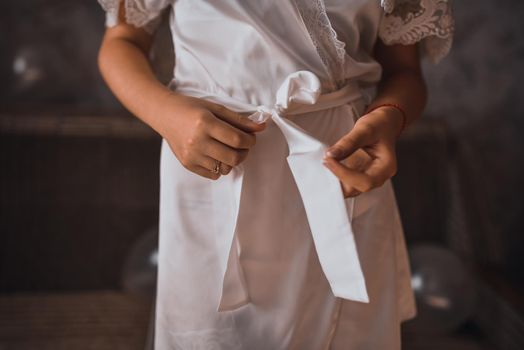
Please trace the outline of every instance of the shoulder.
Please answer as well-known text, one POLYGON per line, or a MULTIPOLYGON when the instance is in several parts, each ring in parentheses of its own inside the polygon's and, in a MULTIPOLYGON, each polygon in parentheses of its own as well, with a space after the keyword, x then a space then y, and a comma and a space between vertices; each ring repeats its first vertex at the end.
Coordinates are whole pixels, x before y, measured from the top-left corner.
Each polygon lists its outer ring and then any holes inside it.
POLYGON ((158 27, 161 20, 161 16, 168 7, 172 5, 177 0, 98 0, 98 2, 106 13, 106 27, 113 27, 120 23, 125 23, 144 30, 151 35, 158 27))

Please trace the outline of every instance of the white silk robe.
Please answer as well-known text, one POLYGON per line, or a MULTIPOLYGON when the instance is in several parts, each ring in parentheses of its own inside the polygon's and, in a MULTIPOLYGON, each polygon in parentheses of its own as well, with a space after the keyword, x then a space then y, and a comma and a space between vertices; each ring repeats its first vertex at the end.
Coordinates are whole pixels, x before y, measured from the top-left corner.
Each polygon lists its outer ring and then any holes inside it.
MULTIPOLYGON (((239 112, 256 121, 268 121, 267 129, 257 135, 257 142, 243 163, 215 182, 191 173, 180 164, 165 141, 162 145, 161 176, 159 265, 156 312, 155 349, 249 350, 400 349, 400 323, 416 314, 402 226, 391 181, 355 198, 344 198, 338 179, 320 162, 325 149, 351 130, 371 99, 374 87, 381 77, 381 67, 370 54, 378 37, 388 44, 422 42, 423 52, 436 61, 446 54, 450 46, 453 24, 447 0, 329 0, 125 0, 127 22, 154 32, 162 11, 168 7, 176 57, 173 79, 168 86, 178 93, 211 100, 239 112)), ((98 0, 107 12, 107 26, 115 25, 118 0, 98 0)))

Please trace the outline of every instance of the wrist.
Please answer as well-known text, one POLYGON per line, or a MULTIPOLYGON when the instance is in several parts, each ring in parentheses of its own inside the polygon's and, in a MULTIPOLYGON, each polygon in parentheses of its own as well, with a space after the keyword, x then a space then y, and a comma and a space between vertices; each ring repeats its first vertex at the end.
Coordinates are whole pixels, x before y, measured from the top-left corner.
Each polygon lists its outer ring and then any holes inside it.
POLYGON ((150 104, 148 123, 150 126, 164 138, 168 138, 174 128, 178 128, 181 122, 180 117, 185 115, 188 112, 184 110, 187 106, 187 102, 183 100, 185 96, 177 94, 170 90, 159 91, 159 94, 150 99, 151 105, 150 104))
POLYGON ((392 103, 386 103, 368 108, 366 114, 376 113, 382 115, 389 126, 389 130, 395 131, 394 134, 397 139, 399 138, 401 134, 407 126, 407 118, 406 114, 404 110, 400 105, 392 103))

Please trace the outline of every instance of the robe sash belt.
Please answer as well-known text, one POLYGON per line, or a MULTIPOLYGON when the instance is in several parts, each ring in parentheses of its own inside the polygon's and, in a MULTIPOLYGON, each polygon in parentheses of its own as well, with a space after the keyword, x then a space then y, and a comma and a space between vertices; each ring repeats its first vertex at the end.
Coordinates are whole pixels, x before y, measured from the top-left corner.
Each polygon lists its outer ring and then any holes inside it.
MULTIPOLYGON (((321 83, 316 75, 308 71, 298 71, 288 75, 278 90, 274 106, 254 106, 227 96, 213 95, 204 91, 177 89, 180 93, 202 98, 221 104, 237 112, 251 112, 248 118, 257 122, 272 121, 278 126, 286 140, 289 148, 287 160, 302 199, 317 254, 323 271, 335 296, 359 302, 369 302, 365 281, 359 260, 352 228, 346 202, 353 204, 354 199, 345 200, 338 178, 321 163, 327 146, 284 116, 319 111, 341 106, 361 99, 362 95, 358 86, 350 84, 334 92, 321 95, 321 83)), ((249 302, 249 297, 238 257, 239 249, 236 237, 236 224, 238 216, 243 176, 243 168, 241 164, 232 170, 228 176, 223 176, 217 180, 217 190, 221 200, 229 203, 218 209, 224 222, 219 228, 216 239, 223 280, 222 292, 218 307, 218 311, 233 310, 249 302)))

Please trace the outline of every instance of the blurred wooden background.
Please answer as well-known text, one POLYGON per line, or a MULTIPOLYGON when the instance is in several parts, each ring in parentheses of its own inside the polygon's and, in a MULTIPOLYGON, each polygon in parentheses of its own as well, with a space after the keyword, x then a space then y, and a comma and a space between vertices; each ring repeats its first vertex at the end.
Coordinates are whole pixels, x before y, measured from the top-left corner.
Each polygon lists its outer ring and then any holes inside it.
MULTIPOLYGON (((96 68, 96 55, 104 27, 103 13, 96 1, 31 0, 19 1, 10 0, 0 3, 0 29, 9 35, 0 36, 0 234, 0 349, 141 349, 146 338, 151 301, 123 293, 121 279, 124 260, 134 241, 157 224, 159 137, 125 111, 106 88, 96 68)), ((482 282, 481 303, 474 320, 457 334, 428 340, 415 334, 406 334, 406 349, 524 349, 524 268, 524 205, 521 181, 524 175, 524 101, 521 84, 524 79, 524 26, 520 23, 524 13, 524 3, 518 0, 462 0, 454 2, 458 27, 451 55, 437 66, 423 64, 430 91, 430 101, 423 119, 411 128, 398 143, 399 171, 394 180, 408 243, 432 242, 448 246, 457 253, 482 282)), ((169 82, 172 66, 169 34, 165 25, 158 34, 151 58, 159 78, 169 82)))

